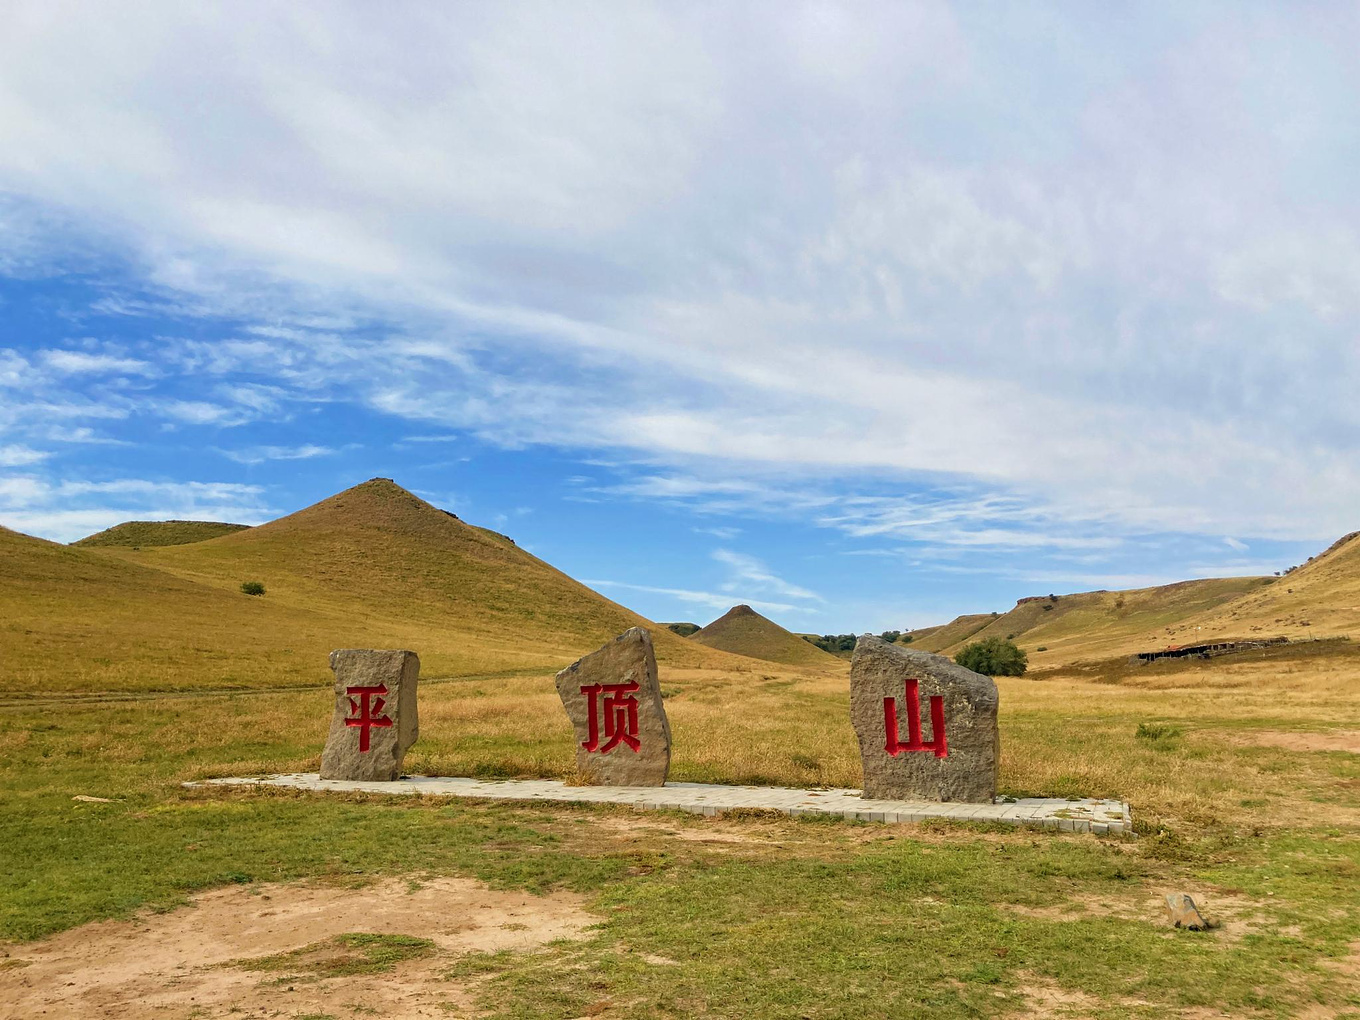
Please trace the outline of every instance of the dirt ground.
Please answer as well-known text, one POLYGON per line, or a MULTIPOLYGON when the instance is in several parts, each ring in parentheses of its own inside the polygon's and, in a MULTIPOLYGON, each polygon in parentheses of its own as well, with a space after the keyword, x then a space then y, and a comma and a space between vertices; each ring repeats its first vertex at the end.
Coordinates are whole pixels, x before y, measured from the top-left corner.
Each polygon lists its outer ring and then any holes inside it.
POLYGON ((1236 743, 1276 747, 1298 751, 1337 751, 1360 754, 1360 730, 1338 730, 1325 732, 1257 730, 1237 735, 1236 743))
POLYGON ((579 937, 597 919, 583 910, 578 897, 562 893, 544 897, 491 890, 472 880, 441 878, 419 883, 391 880, 357 889, 310 883, 227 888, 197 897, 190 906, 162 914, 85 925, 40 942, 10 947, 0 962, 0 1018, 164 1018, 326 1015, 337 1017, 378 1016, 395 1019, 446 1017, 467 1005, 467 987, 443 977, 453 959, 472 951, 525 950, 555 940, 579 937), (434 941, 436 950, 420 958, 403 961, 389 972, 317 979, 314 974, 249 970, 234 961, 284 953, 355 932, 415 936, 434 941))

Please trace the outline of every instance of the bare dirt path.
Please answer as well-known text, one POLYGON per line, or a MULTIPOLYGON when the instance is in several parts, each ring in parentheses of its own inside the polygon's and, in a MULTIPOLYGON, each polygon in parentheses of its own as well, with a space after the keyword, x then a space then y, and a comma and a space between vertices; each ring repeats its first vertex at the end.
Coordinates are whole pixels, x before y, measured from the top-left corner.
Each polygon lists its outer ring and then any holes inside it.
POLYGON ((443 977, 453 960, 471 951, 530 950, 553 940, 575 938, 598 919, 583 909, 580 898, 566 893, 542 897, 520 892, 494 891, 471 879, 441 878, 420 882, 389 880, 354 890, 309 882, 220 889, 195 898, 193 905, 167 913, 85 925, 40 942, 0 947, 0 1017, 9 1018, 165 1018, 321 1014, 394 1018, 447 1017, 450 1007, 466 1007, 469 987, 443 977), (294 951, 356 932, 411 936, 432 940, 434 950, 383 973, 321 978, 304 958, 297 966, 262 972, 237 965, 238 961, 294 951))

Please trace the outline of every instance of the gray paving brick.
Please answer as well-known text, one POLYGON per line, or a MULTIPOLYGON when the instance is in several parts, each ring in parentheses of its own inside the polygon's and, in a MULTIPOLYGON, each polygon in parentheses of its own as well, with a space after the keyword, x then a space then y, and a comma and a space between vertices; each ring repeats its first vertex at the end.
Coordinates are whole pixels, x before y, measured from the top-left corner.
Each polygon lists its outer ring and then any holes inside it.
POLYGON ((931 818, 988 821, 1077 832, 1119 835, 1132 832, 1132 815, 1128 804, 1111 800, 1024 799, 997 804, 971 804, 912 801, 866 800, 855 790, 837 789, 816 790, 682 783, 643 788, 572 786, 550 780, 508 780, 486 781, 455 777, 405 777, 394 782, 323 781, 314 773, 205 780, 184 785, 264 785, 314 791, 356 792, 474 798, 492 800, 624 805, 639 810, 681 810, 711 817, 734 808, 757 808, 779 811, 794 817, 823 814, 878 823, 918 822, 931 818))

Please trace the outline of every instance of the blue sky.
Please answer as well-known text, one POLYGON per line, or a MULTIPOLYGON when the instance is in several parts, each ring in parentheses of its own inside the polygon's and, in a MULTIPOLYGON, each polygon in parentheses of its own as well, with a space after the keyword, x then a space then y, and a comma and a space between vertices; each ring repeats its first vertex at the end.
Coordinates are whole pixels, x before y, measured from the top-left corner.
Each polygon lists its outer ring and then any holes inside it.
POLYGON ((491 528, 651 618, 705 621, 743 600, 795 630, 840 631, 924 625, 1033 595, 1283 569, 1360 525, 1360 201, 1353 183, 1360 158, 1360 11, 1353 4, 979 5, 920 4, 140 5, 94 23, 87 6, 19 2, 0 36, 0 524, 64 542, 125 519, 190 517, 259 523, 378 474, 491 528))

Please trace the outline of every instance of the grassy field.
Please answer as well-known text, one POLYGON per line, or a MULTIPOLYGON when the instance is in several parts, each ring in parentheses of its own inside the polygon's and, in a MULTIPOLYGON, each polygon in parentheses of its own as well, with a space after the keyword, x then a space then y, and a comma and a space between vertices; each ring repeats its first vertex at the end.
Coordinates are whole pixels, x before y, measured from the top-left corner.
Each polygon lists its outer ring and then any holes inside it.
MULTIPOLYGON (((749 817, 702 819, 611 812, 182 789, 182 779, 316 768, 330 708, 325 692, 148 695, 110 699, 14 696, 0 708, 0 777, 7 807, 0 819, 0 927, 20 965, 0 971, 0 985, 22 979, 24 943, 85 922, 169 908, 214 885, 309 880, 349 884, 453 874, 541 894, 570 889, 598 919, 585 937, 525 951, 431 956, 464 1014, 512 1017, 661 1016, 887 1017, 891 1016, 1334 1017, 1360 1012, 1360 748, 1332 749, 1360 739, 1360 656, 1343 647, 1311 659, 1229 659, 1133 672, 1001 680, 1004 793, 1121 796, 1133 802, 1139 839, 1125 840, 940 826, 880 826, 749 817), (1172 932, 1158 914, 1161 894, 1189 888, 1224 925, 1209 933, 1172 932)), ((674 780, 853 785, 859 780, 844 676, 775 667, 756 676, 711 669, 662 669, 675 740, 674 780)), ((547 675, 434 681, 422 687, 422 738, 407 761, 414 773, 520 776, 569 775, 572 737, 547 675)))
MULTIPOLYGON (((879 1017, 1360 1018, 1360 647, 1339 640, 1141 667, 1096 654, 1042 663, 1028 678, 1000 678, 1003 794, 1129 799, 1139 837, 1131 840, 945 825, 863 825, 735 813, 712 819, 557 806, 553 808, 184 787, 185 779, 316 769, 332 707, 325 653, 338 645, 411 646, 422 654, 421 739, 406 760, 408 772, 486 777, 573 777, 573 736, 551 683, 554 670, 640 619, 518 549, 508 538, 460 522, 389 483, 373 481, 272 524, 179 546, 70 548, 0 531, 0 846, 0 1017, 269 1015, 314 1020, 371 1016, 875 1018, 879 1017), (1219 926, 1201 934, 1169 929, 1159 903, 1171 891, 1191 891, 1219 926), (280 929, 281 916, 348 916, 339 930, 280 929), (168 959, 133 984, 110 960, 168 959), (262 599, 237 590, 249 578, 267 585, 262 599), (54 978, 62 952, 83 963, 54 978)), ((861 769, 848 715, 848 663, 816 651, 815 665, 764 662, 719 651, 652 625, 674 737, 674 781, 857 787, 861 769)), ((1063 627, 1101 629, 1098 614, 1149 608, 1071 604, 1063 627)), ((997 625, 986 615, 937 637, 997 625)))

